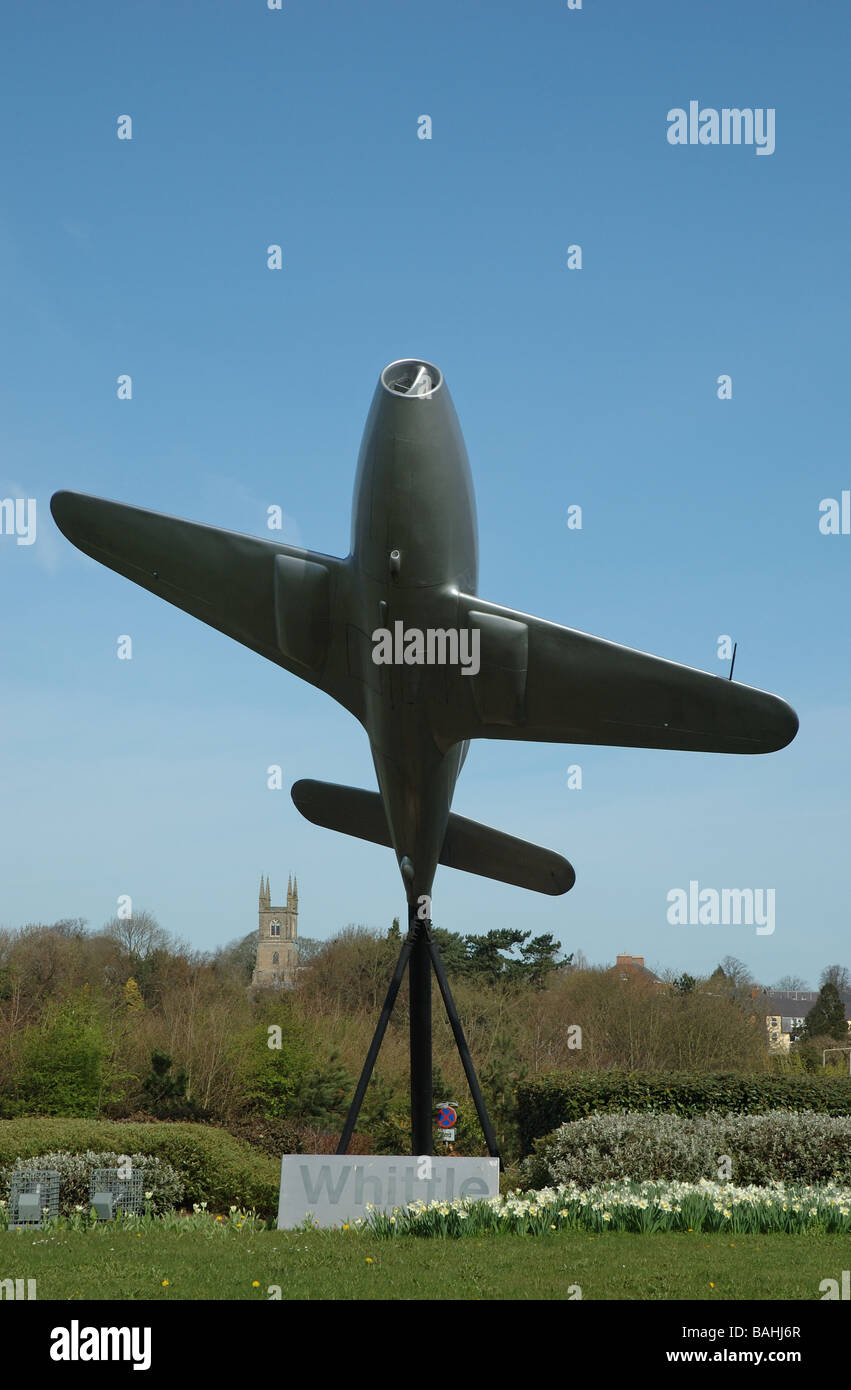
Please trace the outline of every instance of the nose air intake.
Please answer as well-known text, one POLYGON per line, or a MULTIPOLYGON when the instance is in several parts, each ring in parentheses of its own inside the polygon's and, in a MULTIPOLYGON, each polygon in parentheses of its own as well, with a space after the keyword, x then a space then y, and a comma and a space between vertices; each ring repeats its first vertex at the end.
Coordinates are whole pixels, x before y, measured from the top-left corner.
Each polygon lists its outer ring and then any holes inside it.
POLYGON ((425 366, 421 366, 418 370, 413 383, 404 394, 411 396, 419 396, 428 394, 431 390, 433 385, 431 377, 425 366))
POLYGON ((404 359, 388 365, 381 374, 381 381, 385 388, 396 396, 419 397, 428 396, 438 389, 442 382, 442 375, 436 366, 418 359, 404 359))

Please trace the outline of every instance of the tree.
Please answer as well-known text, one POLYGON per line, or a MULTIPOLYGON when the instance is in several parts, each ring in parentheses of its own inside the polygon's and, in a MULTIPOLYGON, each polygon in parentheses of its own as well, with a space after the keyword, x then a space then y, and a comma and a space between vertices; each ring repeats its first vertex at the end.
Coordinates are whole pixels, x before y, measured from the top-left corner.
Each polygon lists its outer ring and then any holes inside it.
POLYGON ((171 944, 169 936, 164 929, 160 927, 154 916, 145 909, 128 918, 115 917, 104 925, 103 934, 117 943, 124 953, 134 960, 145 960, 156 951, 167 949, 171 944))
POLYGON ((459 976, 465 974, 468 962, 466 941, 462 935, 443 928, 432 926, 432 935, 438 947, 447 975, 452 976, 459 976))
POLYGON ((528 940, 530 933, 514 929, 492 929, 483 936, 469 935, 465 936, 466 948, 466 960, 469 973, 492 983, 508 977, 510 964, 518 964, 505 954, 528 940))
POLYGON ((16 1107, 20 1113, 66 1116, 91 1117, 98 1114, 101 1097, 104 1049, 101 1031, 89 1002, 81 996, 67 1001, 37 1025, 27 1028, 22 1040, 17 1082, 16 1107))
POLYGON ((822 986, 818 998, 806 1017, 802 1036, 807 1039, 813 1039, 819 1037, 828 1037, 838 1040, 846 1040, 848 1036, 848 1028, 845 1016, 845 1007, 835 985, 828 982, 822 986))
POLYGON ((309 1006, 324 1014, 350 1013, 362 1008, 371 1013, 380 1009, 399 951, 384 933, 380 935, 361 926, 349 926, 330 941, 322 943, 322 948, 310 962, 299 980, 298 995, 309 1006))
POLYGON ((265 1019, 253 1029, 251 1053, 245 1076, 243 1096, 250 1109, 264 1118, 300 1118, 318 1124, 326 1123, 339 1114, 354 1085, 335 1051, 326 1059, 317 1055, 316 1040, 301 1018, 295 1000, 289 997, 266 1001, 261 1011, 265 1019), (271 1029, 265 1018, 275 1021, 271 1029))
POLYGON ((808 984, 802 977, 792 974, 781 977, 772 987, 773 991, 794 993, 808 990, 808 984))
POLYGON ((152 1070, 141 1087, 147 1099, 147 1107, 152 1114, 163 1119, 199 1119, 199 1111, 195 1104, 186 1098, 187 1084, 187 1072, 182 1068, 172 1075, 171 1070, 174 1061, 169 1054, 155 1047, 151 1054, 152 1070))
POLYGON ((680 997, 684 997, 694 992, 697 984, 696 978, 686 973, 684 973, 674 979, 673 984, 673 989, 680 997))
POLYGON ((747 965, 739 959, 728 954, 722 959, 719 968, 735 988, 753 985, 753 977, 747 965))
POLYGON ((233 972, 243 983, 250 983, 256 962, 258 935, 255 930, 245 936, 229 943, 215 952, 211 959, 211 963, 216 970, 224 973, 233 972))
POLYGON ((548 933, 531 939, 531 933, 507 928, 491 930, 483 936, 468 935, 464 938, 466 945, 466 964, 468 973, 494 984, 498 980, 521 984, 527 983, 540 988, 549 974, 563 964, 569 964, 572 957, 561 963, 558 959, 560 944, 548 933), (520 957, 509 955, 516 947, 520 957))
POLYGON ((732 999, 742 1000, 748 997, 754 986, 753 977, 748 967, 740 960, 733 956, 729 955, 724 957, 710 978, 709 983, 717 990, 721 990, 729 995, 732 999))
POLYGON ((520 949, 521 961, 518 973, 521 979, 537 988, 543 987, 548 977, 554 970, 569 969, 573 961, 573 952, 562 960, 558 959, 560 944, 551 934, 547 933, 532 939, 520 949))
POLYGON ((141 992, 135 979, 132 976, 126 981, 123 992, 124 1001, 129 1013, 139 1013, 144 1012, 145 1006, 141 992))
POLYGON ((295 1081, 288 1105, 284 1112, 290 1118, 296 1118, 321 1126, 336 1126, 348 1107, 348 1101, 354 1088, 354 1083, 335 1051, 327 1061, 313 1067, 295 1081))
POLYGON ((81 940, 86 934, 87 920, 80 918, 68 918, 57 921, 50 929, 57 934, 73 940, 81 940))
POLYGON ((822 971, 819 981, 820 988, 827 984, 833 984, 840 995, 851 993, 851 977, 847 968, 838 964, 828 966, 822 971))
POLYGON ((401 934, 399 918, 395 916, 388 931, 387 939, 401 944, 401 934))
POLYGON ((305 966, 314 960, 328 945, 327 941, 299 936, 297 941, 298 953, 298 962, 300 966, 305 966))

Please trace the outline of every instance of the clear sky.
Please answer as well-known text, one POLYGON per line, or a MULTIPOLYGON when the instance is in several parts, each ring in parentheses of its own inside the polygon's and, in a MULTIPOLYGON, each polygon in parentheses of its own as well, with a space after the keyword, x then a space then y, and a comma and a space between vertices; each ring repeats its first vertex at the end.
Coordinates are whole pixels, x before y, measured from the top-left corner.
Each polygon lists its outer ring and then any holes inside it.
POLYGON ((280 903, 289 871, 298 872, 302 933, 324 938, 351 921, 385 929, 405 901, 392 852, 312 827, 292 807, 288 786, 303 776, 375 787, 362 728, 324 695, 82 556, 53 527, 50 494, 67 487, 266 537, 267 506, 284 508, 284 540, 346 555, 354 468, 366 412, 381 367, 398 356, 425 356, 444 371, 465 433, 477 492, 483 597, 713 672, 722 633, 737 639, 736 678, 780 694, 798 709, 802 730, 787 751, 761 758, 484 742, 472 745, 453 809, 564 853, 577 867, 576 888, 556 900, 444 869, 435 880, 434 921, 462 933, 518 924, 602 962, 622 951, 696 974, 735 954, 766 984, 791 971, 813 983, 828 961, 849 963, 849 536, 819 534, 819 502, 849 489, 849 7, 829 0, 584 0, 580 11, 559 0, 284 0, 278 12, 261 0, 88 0, 83 4, 7 5, 2 22, 0 265, 0 497, 36 499, 36 543, 0 534, 2 769, 0 808, 0 925, 80 916, 99 927, 124 893, 197 948, 208 949, 254 929, 260 873, 280 903), (667 893, 693 879, 703 886, 775 889, 775 928, 668 925, 667 893), (701 106, 774 110, 776 148, 668 143, 668 110, 701 106), (268 765, 283 767, 284 790, 266 789, 268 765), (267 269, 268 245, 282 245, 283 269, 267 269), (118 400, 118 376, 131 375, 133 400, 118 400), (116 658, 121 634, 133 638, 133 660, 116 658), (567 788, 569 765, 582 765, 582 790, 567 788), (567 268, 568 246, 582 246, 582 270, 567 268), (117 139, 119 116, 132 117, 132 140, 117 139), (582 530, 566 526, 571 504, 583 508, 582 530), (732 377, 732 398, 718 400, 720 375, 732 377), (432 139, 417 138, 420 116, 431 116, 432 139))

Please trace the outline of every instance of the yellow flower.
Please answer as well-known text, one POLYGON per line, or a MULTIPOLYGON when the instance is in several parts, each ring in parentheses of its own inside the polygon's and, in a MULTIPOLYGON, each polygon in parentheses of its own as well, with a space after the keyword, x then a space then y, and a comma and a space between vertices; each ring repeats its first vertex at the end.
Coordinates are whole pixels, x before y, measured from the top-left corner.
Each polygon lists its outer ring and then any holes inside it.
POLYGON ((167 1278, 162 1281, 162 1287, 168 1286, 169 1282, 167 1278))
POLYGON ((715 1287, 714 1283, 711 1281, 710 1282, 710 1287, 713 1288, 715 1287))
POLYGON ((259 1287, 259 1281, 254 1280, 256 1281, 252 1281, 252 1287, 259 1287))
POLYGON ((373 1262, 372 1258, 370 1257, 366 1257, 366 1261, 364 1262, 372 1264, 373 1262))

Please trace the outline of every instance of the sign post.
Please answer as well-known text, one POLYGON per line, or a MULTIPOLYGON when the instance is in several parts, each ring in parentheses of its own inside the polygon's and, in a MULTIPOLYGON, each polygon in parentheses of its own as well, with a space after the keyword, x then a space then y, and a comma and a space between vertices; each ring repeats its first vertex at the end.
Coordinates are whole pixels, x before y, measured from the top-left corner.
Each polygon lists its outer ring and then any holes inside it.
POLYGON ((441 1132, 441 1138, 447 1145, 455 1142, 455 1127, 457 1123, 457 1109, 455 1105, 445 1101, 438 1107, 436 1123, 441 1132))

